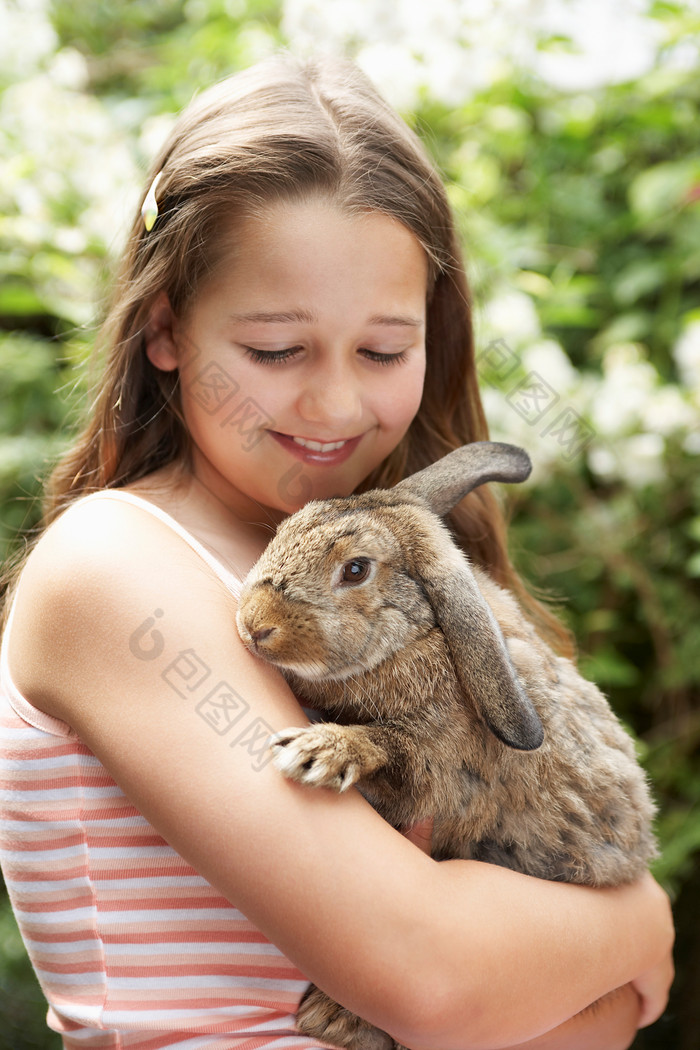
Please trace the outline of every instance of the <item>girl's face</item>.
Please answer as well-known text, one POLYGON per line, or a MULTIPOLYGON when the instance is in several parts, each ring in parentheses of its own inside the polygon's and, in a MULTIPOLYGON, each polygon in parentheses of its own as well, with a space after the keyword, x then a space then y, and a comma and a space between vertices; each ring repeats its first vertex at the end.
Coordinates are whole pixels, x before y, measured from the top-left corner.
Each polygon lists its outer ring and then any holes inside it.
POLYGON ((180 368, 182 407, 193 444, 194 475, 238 514, 252 515, 256 503, 280 518, 312 499, 349 494, 396 447, 418 410, 424 383, 427 259, 416 237, 399 222, 379 212, 352 214, 321 198, 302 202, 280 202, 267 208, 263 217, 250 217, 231 226, 228 252, 183 318, 174 319, 162 300, 147 341, 149 358, 158 368, 180 368))

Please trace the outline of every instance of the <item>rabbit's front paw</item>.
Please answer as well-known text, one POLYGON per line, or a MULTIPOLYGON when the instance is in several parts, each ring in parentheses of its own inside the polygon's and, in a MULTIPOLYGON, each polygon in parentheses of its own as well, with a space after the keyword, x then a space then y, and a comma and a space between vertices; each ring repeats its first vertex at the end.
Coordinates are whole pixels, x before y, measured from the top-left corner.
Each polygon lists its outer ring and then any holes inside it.
POLYGON ((360 727, 349 727, 326 723, 300 729, 290 728, 274 735, 270 743, 274 764, 285 776, 298 782, 314 786, 330 787, 339 792, 344 791, 363 777, 375 771, 386 759, 383 751, 369 739, 360 727))
POLYGON ((297 1011, 296 1021, 297 1029, 303 1034, 349 1050, 392 1050, 394 1043, 389 1035, 349 1011, 328 997, 324 992, 312 985, 305 994, 297 1011))

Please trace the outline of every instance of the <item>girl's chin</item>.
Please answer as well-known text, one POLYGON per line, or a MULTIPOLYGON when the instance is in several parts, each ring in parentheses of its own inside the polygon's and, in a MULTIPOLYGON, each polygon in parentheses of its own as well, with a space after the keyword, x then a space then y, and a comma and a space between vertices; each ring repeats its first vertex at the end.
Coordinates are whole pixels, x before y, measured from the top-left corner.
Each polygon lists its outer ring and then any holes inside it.
POLYGON ((310 465, 295 461, 287 471, 280 475, 273 497, 274 507, 279 509, 286 515, 293 513, 312 500, 318 500, 349 496, 361 480, 353 477, 340 477, 320 476, 306 468, 310 465))

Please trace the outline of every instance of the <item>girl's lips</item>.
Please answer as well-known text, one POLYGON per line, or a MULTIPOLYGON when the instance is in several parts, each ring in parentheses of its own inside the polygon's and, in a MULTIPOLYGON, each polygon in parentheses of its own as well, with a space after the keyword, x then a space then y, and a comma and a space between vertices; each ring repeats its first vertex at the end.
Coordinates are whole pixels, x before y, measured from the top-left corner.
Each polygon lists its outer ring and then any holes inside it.
POLYGON ((362 435, 349 439, 338 449, 323 451, 309 448, 295 442, 291 436, 271 430, 267 432, 284 448, 302 462, 319 465, 336 465, 345 461, 352 453, 362 439, 362 435))

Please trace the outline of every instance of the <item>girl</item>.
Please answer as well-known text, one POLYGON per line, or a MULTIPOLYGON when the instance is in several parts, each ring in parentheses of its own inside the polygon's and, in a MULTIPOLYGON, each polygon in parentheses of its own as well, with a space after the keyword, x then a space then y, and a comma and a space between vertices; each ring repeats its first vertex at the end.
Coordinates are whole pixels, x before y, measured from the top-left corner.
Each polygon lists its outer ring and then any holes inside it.
MULTIPOLYGON (((414 136, 351 64, 327 61, 306 66, 280 55, 203 93, 181 117, 151 174, 144 210, 133 228, 104 335, 106 370, 88 425, 49 481, 44 530, 15 585, 3 648, 3 866, 18 921, 65 1047, 234 1050, 318 1045, 294 1032, 294 1012, 308 980, 412 1049, 623 1047, 664 1009, 671 971, 669 902, 650 877, 615 891, 552 884, 478 862, 434 862, 416 844, 425 828, 404 837, 383 822, 359 794, 300 789, 269 766, 266 738, 305 717, 280 674, 245 651, 233 626, 237 588, 281 519, 308 500, 392 483, 460 444, 487 437, 475 376, 468 291, 445 192, 414 136), (613 989, 622 989, 593 1010, 578 1012, 613 989)), ((452 517, 458 541, 499 580, 516 587, 495 500, 480 489, 452 517)))

